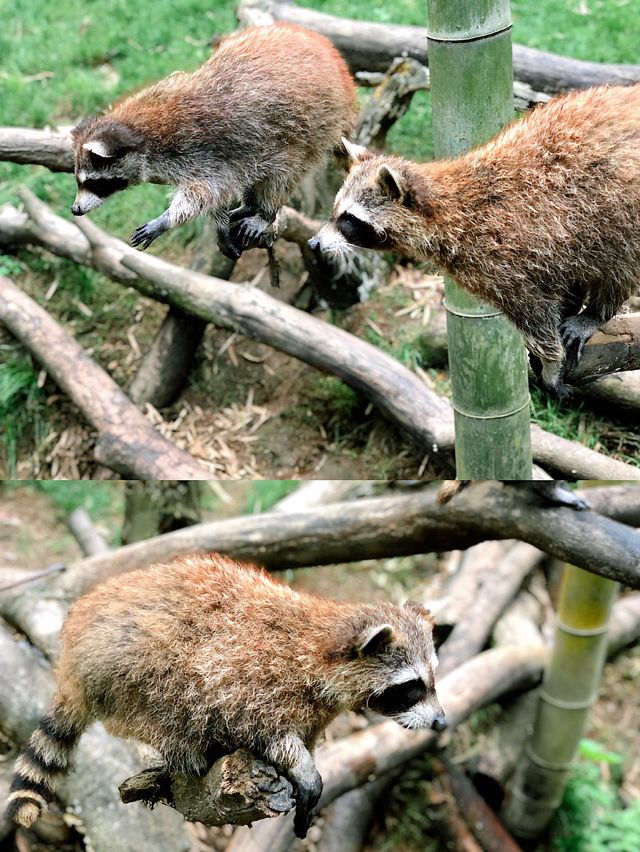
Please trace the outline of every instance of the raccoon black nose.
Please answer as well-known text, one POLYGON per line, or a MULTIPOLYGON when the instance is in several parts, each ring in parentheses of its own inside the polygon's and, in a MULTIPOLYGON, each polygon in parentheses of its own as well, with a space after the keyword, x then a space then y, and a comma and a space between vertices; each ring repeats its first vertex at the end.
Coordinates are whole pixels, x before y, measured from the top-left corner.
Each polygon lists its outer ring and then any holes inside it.
POLYGON ((434 731, 439 732, 443 731, 447 727, 447 723, 446 718, 444 714, 440 714, 435 717, 431 725, 431 727, 434 731))
POLYGON ((71 208, 71 211, 74 216, 78 216, 83 215, 83 211, 82 210, 78 205, 74 204, 71 208))
POLYGON ((320 241, 318 237, 316 236, 315 236, 308 240, 308 244, 309 246, 312 250, 316 250, 320 245, 320 241))

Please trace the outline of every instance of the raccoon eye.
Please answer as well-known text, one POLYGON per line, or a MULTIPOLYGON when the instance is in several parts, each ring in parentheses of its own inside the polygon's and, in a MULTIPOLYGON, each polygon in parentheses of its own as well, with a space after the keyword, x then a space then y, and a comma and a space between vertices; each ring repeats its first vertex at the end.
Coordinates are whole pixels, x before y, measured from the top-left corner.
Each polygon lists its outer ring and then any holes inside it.
POLYGON ((127 188, 128 182, 125 178, 106 178, 88 179, 84 181, 83 188, 96 195, 101 198, 105 198, 116 192, 127 188))
POLYGON ((371 709, 384 715, 393 715, 409 709, 424 699, 427 694, 427 689, 422 679, 415 679, 391 686, 380 694, 369 699, 368 705, 371 709))
POLYGON ((342 213, 338 218, 336 225, 338 229, 347 241, 352 244, 364 248, 379 248, 385 241, 385 236, 381 236, 370 224, 359 219, 351 213, 342 213))

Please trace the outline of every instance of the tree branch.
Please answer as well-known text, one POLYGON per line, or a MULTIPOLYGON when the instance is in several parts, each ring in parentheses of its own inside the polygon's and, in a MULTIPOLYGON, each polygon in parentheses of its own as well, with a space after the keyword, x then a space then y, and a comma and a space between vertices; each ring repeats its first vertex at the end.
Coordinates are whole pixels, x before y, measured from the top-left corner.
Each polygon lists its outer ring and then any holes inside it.
POLYGON ((217 826, 229 824, 248 825, 257 820, 273 817, 289 812, 295 805, 292 788, 288 780, 278 775, 274 768, 255 758, 247 750, 239 750, 217 760, 205 776, 197 776, 178 773, 169 776, 164 768, 150 768, 125 780, 119 787, 122 803, 142 801, 148 804, 163 803, 182 813, 186 820, 200 822, 209 826, 217 826))

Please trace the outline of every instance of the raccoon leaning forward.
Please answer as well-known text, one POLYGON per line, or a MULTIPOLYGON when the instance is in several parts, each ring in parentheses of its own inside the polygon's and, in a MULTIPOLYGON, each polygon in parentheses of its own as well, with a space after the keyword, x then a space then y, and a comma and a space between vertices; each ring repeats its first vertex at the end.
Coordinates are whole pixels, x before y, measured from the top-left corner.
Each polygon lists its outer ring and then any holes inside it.
POLYGON ((71 755, 83 730, 99 718, 111 734, 148 743, 162 754, 169 771, 203 773, 220 756, 244 746, 292 780, 296 798, 295 831, 302 838, 310 825, 310 812, 319 800, 323 784, 309 752, 323 729, 341 711, 367 706, 408 728, 429 727, 440 731, 447 724, 435 691, 434 674, 437 663, 432 634, 433 620, 419 604, 350 604, 299 594, 254 568, 218 555, 184 558, 114 578, 74 603, 61 633, 61 653, 57 671, 58 695, 19 758, 9 797, 9 814, 28 828, 51 800, 56 781, 70 770, 71 755))
POLYGON ((337 197, 331 221, 314 240, 327 249, 350 245, 396 251, 416 260, 433 258, 471 293, 497 306, 519 329, 529 350, 543 361, 542 380, 560 395, 569 393, 562 380, 578 359, 585 342, 601 324, 612 318, 638 287, 640 272, 640 85, 628 87, 600 87, 555 98, 507 127, 491 141, 454 159, 420 164, 394 157, 378 156, 356 146, 349 146, 355 163, 337 197))
POLYGON ((353 132, 356 112, 355 86, 344 61, 326 37, 292 24, 280 24, 251 28, 223 39, 209 60, 193 73, 177 73, 120 101, 103 114, 84 120, 72 131, 78 192, 71 212, 80 216, 99 206, 110 194, 142 182, 169 184, 179 187, 169 207, 162 215, 137 229, 131 243, 145 247, 167 230, 197 217, 200 213, 212 213, 218 225, 220 246, 230 256, 237 257, 242 250, 256 244, 307 172, 318 166, 331 150, 341 151, 340 138, 353 132), (229 212, 234 226, 229 234, 229 212))

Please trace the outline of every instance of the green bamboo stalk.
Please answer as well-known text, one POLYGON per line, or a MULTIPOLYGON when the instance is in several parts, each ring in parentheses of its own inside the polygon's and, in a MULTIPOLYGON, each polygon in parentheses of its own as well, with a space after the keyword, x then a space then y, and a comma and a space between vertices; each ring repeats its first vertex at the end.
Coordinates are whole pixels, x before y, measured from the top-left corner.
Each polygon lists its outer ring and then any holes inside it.
MULTIPOLYGON (((448 278, 445 284, 450 371, 455 419, 456 447, 456 469, 458 478, 489 479, 493 478, 530 479, 532 470, 527 365, 526 353, 518 331, 495 308, 476 300, 448 278)), ((513 118, 510 0, 427 0, 429 27, 428 48, 431 83, 435 157, 453 157, 488 140, 513 118)))
POLYGON ((607 626, 610 612, 619 584, 568 564, 564 569, 553 653, 543 679, 533 734, 521 756, 507 795, 503 816, 505 824, 519 838, 535 838, 545 829, 562 800, 567 777, 576 755, 587 721, 589 710, 596 698, 606 651, 607 626))

